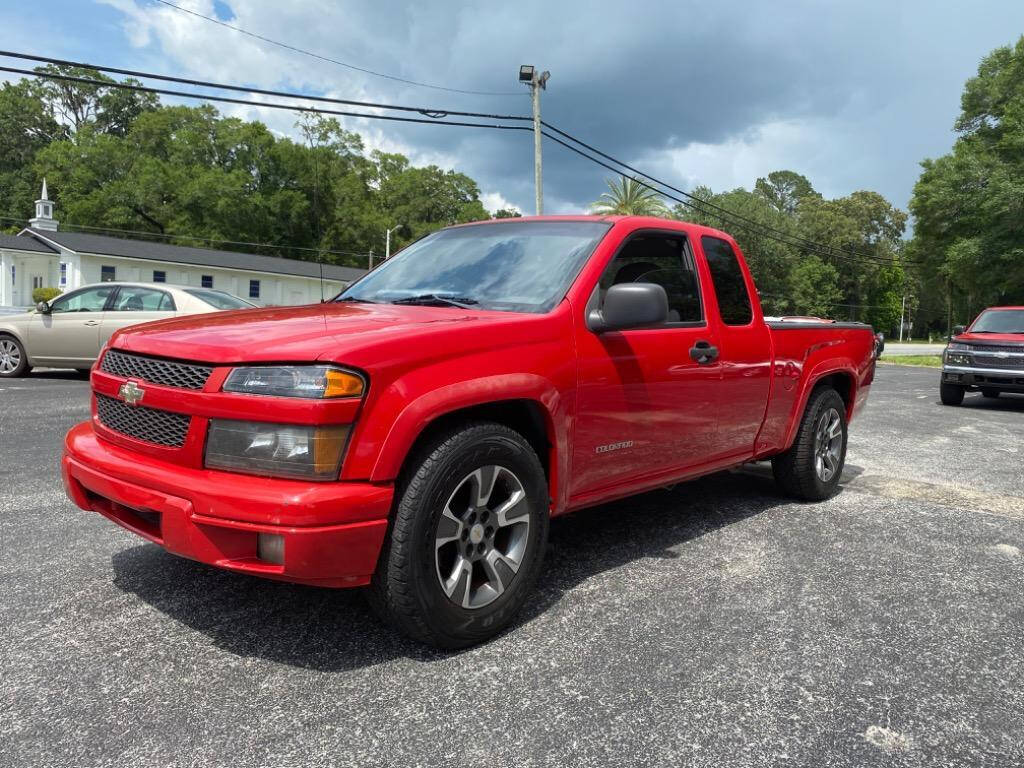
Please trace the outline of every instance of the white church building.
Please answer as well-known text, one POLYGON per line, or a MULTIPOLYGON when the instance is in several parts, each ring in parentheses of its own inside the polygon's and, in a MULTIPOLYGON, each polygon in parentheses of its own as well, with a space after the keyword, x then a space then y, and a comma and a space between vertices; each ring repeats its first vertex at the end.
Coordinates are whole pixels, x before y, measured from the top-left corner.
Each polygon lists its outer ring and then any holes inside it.
POLYGON ((30 226, 15 235, 0 234, 0 307, 31 307, 33 289, 41 287, 54 287, 66 292, 88 284, 111 281, 153 282, 219 289, 262 305, 294 305, 312 303, 332 296, 366 272, 362 269, 325 264, 321 267, 315 262, 236 252, 179 246, 163 243, 60 230, 44 179, 40 199, 35 202, 35 217, 30 220, 30 226))

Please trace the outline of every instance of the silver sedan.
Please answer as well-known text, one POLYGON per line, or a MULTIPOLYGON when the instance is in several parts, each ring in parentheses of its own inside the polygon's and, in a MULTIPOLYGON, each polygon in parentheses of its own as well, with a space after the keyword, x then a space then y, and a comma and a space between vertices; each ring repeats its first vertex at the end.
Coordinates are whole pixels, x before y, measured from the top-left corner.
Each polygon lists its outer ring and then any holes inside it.
POLYGON ((23 314, 0 317, 0 377, 9 378, 23 375, 34 366, 88 370, 95 361, 99 351, 114 332, 128 326, 159 319, 224 310, 252 308, 256 305, 227 293, 211 289, 143 283, 106 282, 81 288, 47 302, 40 302, 35 310, 23 314))

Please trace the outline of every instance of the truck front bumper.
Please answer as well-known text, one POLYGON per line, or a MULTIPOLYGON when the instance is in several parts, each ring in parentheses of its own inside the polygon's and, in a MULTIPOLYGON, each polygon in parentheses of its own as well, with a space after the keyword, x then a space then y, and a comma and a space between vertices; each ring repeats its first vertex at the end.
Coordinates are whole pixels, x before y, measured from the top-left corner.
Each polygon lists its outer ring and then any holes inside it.
POLYGON ((1003 369, 981 368, 963 366, 943 365, 942 372, 942 382, 962 386, 970 390, 987 389, 994 389, 1007 392, 1024 392, 1024 369, 1003 369))
POLYGON ((61 472, 68 495, 81 509, 98 512, 121 526, 175 554, 218 567, 264 577, 314 585, 336 587, 359 586, 370 582, 386 533, 394 486, 355 482, 318 483, 257 477, 181 466, 124 450, 98 439, 89 421, 72 428, 66 438, 61 472), (260 553, 275 552, 266 560, 260 553))

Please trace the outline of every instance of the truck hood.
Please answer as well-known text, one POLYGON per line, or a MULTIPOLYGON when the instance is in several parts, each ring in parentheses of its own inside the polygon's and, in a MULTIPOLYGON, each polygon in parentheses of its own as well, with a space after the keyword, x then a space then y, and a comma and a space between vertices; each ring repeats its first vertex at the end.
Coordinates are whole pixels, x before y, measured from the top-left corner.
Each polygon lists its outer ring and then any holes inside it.
POLYGON ((112 337, 111 346, 143 354, 220 364, 248 362, 308 362, 323 359, 336 359, 361 349, 401 338, 411 340, 427 331, 433 332, 467 324, 478 327, 503 320, 509 313, 461 310, 456 308, 386 305, 334 302, 308 306, 232 311, 157 321, 125 329, 112 337))
POLYGON ((953 338, 953 342, 963 343, 996 344, 1000 345, 1013 344, 1024 345, 1024 334, 992 333, 976 333, 966 332, 953 338))

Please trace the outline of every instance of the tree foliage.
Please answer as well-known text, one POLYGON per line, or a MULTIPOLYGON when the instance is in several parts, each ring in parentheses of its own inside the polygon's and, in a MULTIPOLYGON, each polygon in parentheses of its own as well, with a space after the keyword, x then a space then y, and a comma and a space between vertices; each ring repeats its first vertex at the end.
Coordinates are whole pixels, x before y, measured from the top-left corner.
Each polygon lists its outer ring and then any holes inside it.
MULTIPOLYGON (((384 230, 402 225, 391 234, 393 249, 442 226, 490 217, 480 200, 480 189, 469 176, 435 166, 415 167, 401 154, 367 151, 359 134, 344 129, 338 121, 303 112, 296 123, 300 140, 274 134, 263 124, 223 116, 213 107, 163 106, 150 94, 76 82, 25 80, 0 86, 0 215, 25 220, 44 176, 58 203, 61 224, 134 231, 136 237, 174 235, 171 241, 195 246, 197 239, 266 244, 267 247, 237 246, 249 250, 314 259, 319 251, 326 261, 365 266, 367 251, 384 252, 384 230)), ((103 82, 114 82, 95 71, 60 68, 61 73, 103 82)))
POLYGON ((607 180, 609 191, 604 193, 591 205, 592 213, 603 215, 661 216, 667 214, 667 207, 655 191, 623 175, 619 180, 607 180))
POLYGON ((961 112, 953 127, 958 135, 951 154, 925 161, 909 207, 915 218, 915 235, 907 250, 926 264, 920 275, 922 306, 927 318, 941 317, 941 327, 968 321, 981 309, 991 304, 1024 304, 1024 35, 1014 45, 998 48, 980 62, 978 74, 967 81, 961 99, 961 112))

